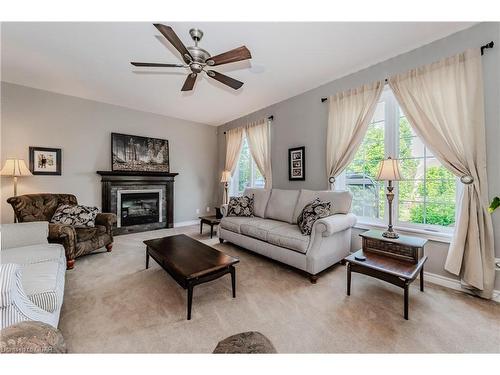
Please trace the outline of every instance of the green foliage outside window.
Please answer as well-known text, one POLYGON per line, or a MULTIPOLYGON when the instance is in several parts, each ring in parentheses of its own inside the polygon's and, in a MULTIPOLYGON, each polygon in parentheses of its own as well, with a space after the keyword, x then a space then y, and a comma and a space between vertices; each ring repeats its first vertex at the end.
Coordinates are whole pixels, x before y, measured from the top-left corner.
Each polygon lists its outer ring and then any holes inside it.
MULTIPOLYGON (((399 212, 399 220, 414 223, 421 223, 448 226, 455 223, 455 196, 456 186, 454 176, 442 166, 427 166, 425 180, 422 176, 418 176, 420 163, 421 170, 425 159, 415 157, 412 153, 417 139, 406 117, 401 117, 399 123, 399 150, 400 168, 404 181, 400 181, 398 187, 400 203, 399 212)), ((375 181, 379 163, 385 156, 384 122, 370 124, 365 137, 357 152, 353 161, 348 167, 346 173, 348 187, 354 197, 352 210, 356 215, 383 218, 386 199, 384 186, 383 182, 375 181), (356 178, 366 183, 356 183, 356 178)))

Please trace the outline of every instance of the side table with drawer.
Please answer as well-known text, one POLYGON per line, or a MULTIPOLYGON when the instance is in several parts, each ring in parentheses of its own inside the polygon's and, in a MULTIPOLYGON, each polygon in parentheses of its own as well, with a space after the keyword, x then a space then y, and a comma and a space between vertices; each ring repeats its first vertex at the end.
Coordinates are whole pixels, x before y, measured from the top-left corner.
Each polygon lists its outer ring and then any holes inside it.
POLYGON ((420 290, 424 292, 424 264, 428 258, 424 255, 424 247, 427 241, 426 239, 402 235, 397 239, 390 239, 383 237, 381 231, 371 230, 361 234, 363 246, 362 249, 350 255, 344 259, 347 264, 347 294, 349 297, 351 290, 351 273, 354 272, 360 273, 388 282, 404 289, 404 318, 408 320, 409 290, 410 285, 420 274, 420 290), (365 260, 355 259, 364 257, 365 260))

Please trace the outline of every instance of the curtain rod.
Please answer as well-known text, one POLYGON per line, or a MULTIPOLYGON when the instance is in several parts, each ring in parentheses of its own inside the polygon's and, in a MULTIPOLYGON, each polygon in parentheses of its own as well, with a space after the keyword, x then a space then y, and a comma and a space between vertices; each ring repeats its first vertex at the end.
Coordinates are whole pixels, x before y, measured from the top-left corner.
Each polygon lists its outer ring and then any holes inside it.
MULTIPOLYGON (((274 120, 274 116, 272 115, 268 117, 267 120, 269 121, 273 121, 274 120)), ((226 131, 224 131, 223 134, 226 134, 226 131)))
MULTIPOLYGON (((492 41, 488 43, 484 45, 483 44, 480 48, 481 52, 481 55, 484 55, 484 51, 485 49, 489 49, 494 47, 494 42, 492 41)), ((322 103, 328 100, 328 98, 321 98, 321 101, 322 103)), ((388 83, 388 79, 386 77, 385 81, 386 85, 388 83)))

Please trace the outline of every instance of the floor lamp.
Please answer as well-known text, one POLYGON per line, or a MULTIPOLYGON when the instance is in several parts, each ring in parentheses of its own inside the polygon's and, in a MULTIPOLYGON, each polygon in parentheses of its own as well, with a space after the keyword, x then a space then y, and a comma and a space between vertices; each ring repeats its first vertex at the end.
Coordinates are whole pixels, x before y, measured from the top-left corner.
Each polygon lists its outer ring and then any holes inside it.
POLYGON ((389 223, 387 231, 383 232, 382 236, 388 238, 396 239, 400 236, 393 230, 392 219, 392 204, 394 197, 392 181, 396 181, 401 180, 401 175, 399 167, 398 161, 389 157, 386 159, 381 161, 379 165, 379 170, 375 180, 384 181, 388 181, 387 192, 386 194, 388 202, 389 208, 388 215, 389 213, 389 223))
MULTIPOLYGON (((32 176, 32 174, 25 164, 24 160, 20 159, 7 159, 0 173, 1 176, 6 176, 13 177, 14 181, 14 196, 17 196, 17 183, 18 177, 32 176)), ((14 222, 16 222, 16 217, 14 217, 14 222)))

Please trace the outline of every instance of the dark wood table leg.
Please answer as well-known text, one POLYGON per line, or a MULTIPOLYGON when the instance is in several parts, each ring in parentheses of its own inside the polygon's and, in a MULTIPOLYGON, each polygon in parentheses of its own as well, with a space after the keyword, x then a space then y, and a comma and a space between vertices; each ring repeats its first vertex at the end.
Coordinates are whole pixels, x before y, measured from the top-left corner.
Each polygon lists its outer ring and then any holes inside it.
POLYGON ((347 266, 347 295, 350 296, 351 284, 351 265, 348 261, 347 266))
POLYGON ((187 316, 187 320, 190 320, 191 318, 192 303, 193 293, 193 287, 192 285, 188 285, 188 293, 187 316))
POLYGON ((201 220, 200 223, 200 236, 202 234, 203 228, 203 220, 201 220))
POLYGON ((236 298, 236 278, 234 265, 230 267, 231 278, 232 286, 232 290, 233 298, 236 298))
POLYGON ((407 321, 408 320, 408 316, 409 292, 409 284, 410 283, 406 282, 404 288, 404 317, 407 321))
POLYGON ((211 240, 213 237, 213 229, 214 225, 212 223, 211 225, 211 231, 210 236, 211 240))
POLYGON ((424 267, 422 267, 420 271, 420 291, 423 292, 424 292, 424 267))
POLYGON ((146 251, 146 269, 148 269, 149 265, 149 257, 150 257, 147 248, 146 251))

